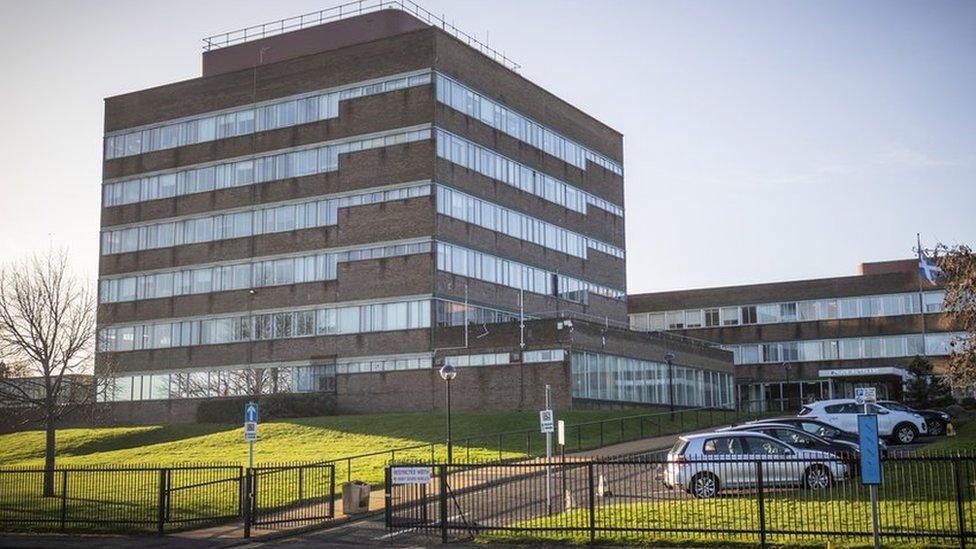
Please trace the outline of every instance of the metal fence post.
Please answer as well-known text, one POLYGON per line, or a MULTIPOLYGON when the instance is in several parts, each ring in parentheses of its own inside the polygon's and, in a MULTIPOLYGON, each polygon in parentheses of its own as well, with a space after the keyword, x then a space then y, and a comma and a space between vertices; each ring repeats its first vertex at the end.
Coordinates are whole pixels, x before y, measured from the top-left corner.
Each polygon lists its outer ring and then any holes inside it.
POLYGON ((329 518, 335 518, 335 497, 336 493, 335 472, 335 468, 334 464, 330 464, 329 468, 330 470, 330 477, 329 481, 330 485, 329 512, 329 518))
POLYGON ((764 507, 763 478, 763 474, 762 463, 758 459, 755 463, 756 469, 757 491, 758 514, 760 538, 760 547, 765 548, 766 546, 766 535, 764 507))
POLYGON ((384 474, 384 488, 385 510, 384 514, 385 520, 385 525, 388 529, 392 527, 392 494, 391 471, 391 466, 386 466, 384 474))
POLYGON ((244 483, 243 493, 244 495, 243 509, 244 513, 243 522, 244 529, 243 536, 246 539, 250 538, 252 515, 252 468, 247 468, 243 477, 244 483))
POLYGON ((158 474, 157 514, 157 535, 162 536, 164 535, 166 513, 165 509, 166 485, 166 469, 159 469, 158 474))
POLYGON ((67 493, 68 481, 67 483, 68 474, 68 470, 63 470, 62 473, 61 505, 60 514, 60 528, 62 531, 66 529, 67 515, 67 493))
POLYGON ((304 467, 298 467, 298 500, 300 503, 303 499, 303 475, 304 467))
POLYGON ((955 484, 956 506, 956 512, 958 524, 958 530, 960 542, 960 548, 965 549, 966 545, 966 536, 963 494, 963 486, 960 469, 960 459, 957 457, 953 459, 953 468, 955 484))
POLYGON ((438 466, 439 468, 439 512, 442 543, 448 543, 448 503, 447 492, 448 488, 447 477, 447 465, 442 464, 438 466))
POLYGON ((590 543, 591 544, 595 543, 595 495, 594 476, 593 463, 589 462, 587 465, 588 487, 588 520, 590 543))

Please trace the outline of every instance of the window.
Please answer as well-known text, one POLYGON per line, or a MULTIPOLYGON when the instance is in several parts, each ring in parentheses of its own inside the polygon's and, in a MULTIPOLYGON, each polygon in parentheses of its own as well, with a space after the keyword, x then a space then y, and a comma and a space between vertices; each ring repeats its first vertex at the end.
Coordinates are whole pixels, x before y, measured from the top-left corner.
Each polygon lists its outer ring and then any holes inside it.
POLYGON ((706 440, 703 446, 703 454, 708 455, 739 455, 744 454, 741 438, 737 437, 721 437, 723 438, 710 439, 706 440))
POLYGON ((739 323, 740 316, 738 307, 724 307, 720 309, 720 314, 722 325, 738 325, 739 323))
POLYGON ((694 310, 687 310, 684 312, 685 318, 685 324, 687 328, 697 328, 702 326, 702 309, 696 309, 694 310))
POLYGON ((704 309, 705 322, 705 326, 710 327, 719 326, 720 324, 719 309, 716 308, 704 309))
POLYGON ((779 316, 782 322, 788 322, 795 321, 797 317, 797 308, 796 303, 781 303, 780 306, 780 312, 779 316))
POLYGON ((748 453, 758 455, 787 455, 789 452, 786 446, 769 438, 751 437, 745 437, 748 448, 748 453))
POLYGON ((756 306, 745 306, 741 308, 741 320, 742 324, 757 324, 757 310, 756 306))

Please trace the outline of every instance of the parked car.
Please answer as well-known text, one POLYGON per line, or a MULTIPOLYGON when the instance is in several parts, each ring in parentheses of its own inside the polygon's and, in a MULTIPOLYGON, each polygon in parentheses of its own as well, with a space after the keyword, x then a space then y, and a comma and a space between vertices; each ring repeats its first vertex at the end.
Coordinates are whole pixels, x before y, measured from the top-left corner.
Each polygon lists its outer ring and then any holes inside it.
POLYGON ((725 431, 681 436, 669 452, 663 478, 666 487, 683 489, 699 498, 710 498, 727 488, 754 488, 758 482, 757 461, 761 464, 763 486, 789 486, 821 489, 848 478, 848 466, 832 454, 826 452, 796 448, 765 434, 749 431, 725 431))
POLYGON ((878 404, 889 410, 895 411, 916 413, 924 419, 927 425, 929 435, 940 436, 946 434, 947 428, 951 421, 951 417, 948 413, 941 411, 928 409, 924 410, 917 410, 896 401, 885 400, 883 401, 878 401, 878 404))
MULTIPOLYGON (((856 432, 845 431, 820 420, 808 417, 788 416, 787 417, 771 418, 756 420, 744 424, 749 425, 775 423, 793 426, 824 439, 842 441, 859 444, 860 438, 856 432)), ((883 456, 887 453, 887 443, 883 440, 879 440, 879 446, 883 456)))
POLYGON ((722 429, 719 431, 749 431, 762 433, 770 436, 793 447, 808 450, 813 450, 830 453, 850 461, 856 462, 859 456, 859 447, 857 443, 844 440, 830 440, 807 432, 797 427, 774 422, 751 425, 742 425, 722 429))
MULTIPOLYGON (((876 404, 868 404, 868 411, 877 415, 879 435, 902 444, 909 444, 915 441, 919 435, 927 433, 927 426, 925 420, 918 414, 911 412, 892 411, 876 404)), ((865 406, 858 404, 852 399, 834 399, 816 402, 803 406, 798 416, 803 417, 814 417, 843 430, 857 432, 857 416, 864 413, 865 406)))

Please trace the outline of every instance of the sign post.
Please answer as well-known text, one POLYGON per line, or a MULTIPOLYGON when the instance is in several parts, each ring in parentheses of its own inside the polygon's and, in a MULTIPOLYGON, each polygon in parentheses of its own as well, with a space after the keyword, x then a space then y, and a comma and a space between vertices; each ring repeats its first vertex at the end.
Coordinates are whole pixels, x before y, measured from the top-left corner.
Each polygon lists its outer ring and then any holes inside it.
POLYGON ((550 514, 552 511, 552 471, 551 462, 553 445, 552 444, 552 435, 554 431, 554 419, 553 412, 551 408, 551 386, 546 383, 545 390, 545 404, 546 408, 540 412, 540 428, 541 432, 546 434, 546 496, 547 508, 550 514))
POLYGON ((249 468, 254 468, 254 444, 257 439, 258 404, 254 402, 250 402, 245 405, 244 412, 244 436, 249 446, 248 458, 249 468))
POLYGON ((872 512, 873 541, 875 549, 880 549, 878 498, 878 486, 881 482, 881 474, 878 423, 876 414, 871 413, 871 407, 876 401, 876 389, 872 387, 865 388, 855 388, 855 401, 864 407, 864 413, 858 416, 858 428, 860 448, 860 457, 861 479, 862 484, 869 486, 872 512))

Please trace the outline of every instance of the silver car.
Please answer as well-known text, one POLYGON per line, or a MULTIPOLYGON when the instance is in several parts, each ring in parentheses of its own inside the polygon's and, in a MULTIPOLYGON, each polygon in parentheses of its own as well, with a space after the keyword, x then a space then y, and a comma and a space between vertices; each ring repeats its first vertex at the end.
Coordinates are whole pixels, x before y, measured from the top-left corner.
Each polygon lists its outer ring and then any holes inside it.
POLYGON ((761 467, 764 487, 781 486, 804 487, 811 489, 822 489, 849 477, 848 466, 831 453, 797 448, 762 433, 745 431, 682 435, 669 452, 664 473, 664 484, 670 488, 682 488, 698 498, 710 498, 727 488, 753 488, 757 486, 761 467))

